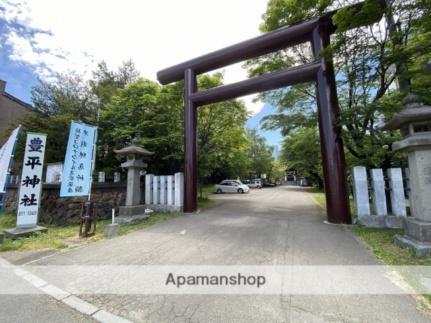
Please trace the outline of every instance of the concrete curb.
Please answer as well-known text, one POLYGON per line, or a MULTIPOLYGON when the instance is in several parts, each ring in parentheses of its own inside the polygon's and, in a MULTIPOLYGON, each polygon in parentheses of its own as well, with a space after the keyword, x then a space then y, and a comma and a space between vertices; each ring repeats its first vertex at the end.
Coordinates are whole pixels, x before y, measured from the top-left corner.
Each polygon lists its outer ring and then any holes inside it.
POLYGON ((42 293, 54 298, 71 308, 100 322, 105 323, 132 323, 132 322, 122 317, 116 315, 97 307, 90 303, 55 286, 50 284, 32 273, 22 268, 14 268, 17 267, 0 256, 0 267, 8 267, 13 268, 16 275, 26 281, 34 287, 40 290, 42 293))

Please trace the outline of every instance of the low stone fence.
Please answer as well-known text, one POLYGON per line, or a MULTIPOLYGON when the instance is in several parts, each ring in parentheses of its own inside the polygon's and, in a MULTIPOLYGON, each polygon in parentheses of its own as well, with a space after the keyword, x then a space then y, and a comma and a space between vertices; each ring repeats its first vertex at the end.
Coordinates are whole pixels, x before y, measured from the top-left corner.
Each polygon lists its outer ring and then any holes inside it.
MULTIPOLYGON (((60 184, 48 184, 44 183, 42 188, 41 205, 39 212, 39 222, 47 224, 57 224, 61 225, 66 224, 78 223, 82 205, 87 199, 87 197, 59 197, 60 189, 60 184)), ((112 208, 115 208, 117 213, 119 205, 124 205, 126 194, 126 183, 122 182, 101 182, 92 184, 92 191, 91 200, 95 202, 99 219, 109 219, 111 216, 112 208)), ((4 207, 6 212, 15 212, 17 208, 18 198, 18 184, 9 184, 4 207)))
POLYGON ((402 228, 404 220, 407 217, 408 195, 410 191, 409 186, 409 173, 407 168, 404 176, 401 168, 391 168, 387 170, 385 175, 382 169, 373 169, 369 170, 369 176, 366 168, 362 166, 357 166, 353 168, 353 176, 352 181, 355 210, 358 222, 369 227, 379 227, 402 228))
POLYGON ((145 205, 154 210, 160 212, 182 212, 184 189, 184 173, 176 173, 173 175, 158 176, 151 174, 146 174, 145 179, 145 205))

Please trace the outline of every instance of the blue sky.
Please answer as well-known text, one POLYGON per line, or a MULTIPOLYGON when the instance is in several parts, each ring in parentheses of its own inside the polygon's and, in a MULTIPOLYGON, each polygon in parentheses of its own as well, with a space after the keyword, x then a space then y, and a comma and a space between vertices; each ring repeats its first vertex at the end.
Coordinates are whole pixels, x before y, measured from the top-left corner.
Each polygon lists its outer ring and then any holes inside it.
POLYGON ((0 19, 0 79, 7 81, 6 90, 7 92, 26 102, 30 103, 30 93, 31 87, 37 84, 37 76, 32 65, 21 61, 17 61, 10 58, 13 52, 13 50, 9 44, 5 40, 4 36, 7 32, 7 30, 11 26, 5 23, 5 21, 0 19))
POLYGON ((249 128, 255 128, 259 130, 259 134, 265 137, 268 143, 269 144, 273 146, 275 145, 280 147, 282 138, 281 134, 279 130, 269 131, 264 131, 260 129, 260 122, 262 118, 268 115, 276 113, 275 108, 270 105, 266 103, 265 103, 261 111, 249 119, 246 125, 249 128))
MULTIPOLYGON (((20 0, 3 0, 0 4, 0 78, 7 82, 6 91, 22 100, 30 103, 31 89, 37 83, 38 78, 48 80, 53 73, 67 73, 73 71, 86 76, 100 60, 106 61, 109 67, 114 69, 124 61, 130 59, 134 61, 142 76, 151 80, 156 80, 156 72, 161 69, 221 48, 260 35, 258 28, 268 0, 238 0, 234 2, 230 0, 220 0, 216 2, 208 0, 190 0, 183 2, 168 0, 161 0, 154 2, 123 0, 121 7, 114 1, 104 2, 103 14, 100 14, 100 3, 86 0, 40 0, 36 1, 20 0), (241 13, 241 23, 238 23, 238 13, 241 13), (167 4, 172 9, 166 12, 167 4), (217 17, 223 17, 222 23, 217 17), (188 42, 184 42, 186 34, 188 42)), ((252 117, 246 126, 258 129, 261 118, 273 112, 272 107, 261 102, 254 102, 254 96, 242 97, 252 117)), ((247 78, 247 71, 238 63, 221 70, 225 83, 232 83, 247 78)), ((261 131, 271 145, 279 145, 280 135, 277 131, 261 131)))
MULTIPOLYGON (((0 66, 0 75, 10 83, 9 91, 29 97, 20 87, 24 83, 34 84, 34 77, 49 78, 53 72, 62 73, 75 72, 87 78, 99 61, 104 60, 111 69, 115 69, 125 61, 131 59, 135 64, 143 77, 155 81, 157 71, 193 58, 259 35, 259 26, 262 20, 261 16, 265 12, 267 0, 235 0, 220 0, 216 2, 208 0, 199 0, 177 1, 169 0, 147 1, 123 0, 120 5, 115 1, 107 1, 103 3, 103 15, 99 2, 84 0, 36 0, 0 0, 0 48, 4 65, 0 66), (20 74, 13 77, 10 76, 18 70, 20 74), (241 12, 240 24, 237 18, 241 12)), ((248 73, 239 63, 220 70, 224 75, 224 82, 231 83, 245 79, 248 73)), ((253 102, 253 96, 243 97, 250 112, 255 114, 262 108, 262 104, 253 102)))

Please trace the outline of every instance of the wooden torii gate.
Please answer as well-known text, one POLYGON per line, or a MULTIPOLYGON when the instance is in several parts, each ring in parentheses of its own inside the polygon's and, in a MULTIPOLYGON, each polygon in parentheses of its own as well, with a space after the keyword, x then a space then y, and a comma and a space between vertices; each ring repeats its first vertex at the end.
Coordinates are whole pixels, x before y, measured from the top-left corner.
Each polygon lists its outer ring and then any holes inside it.
MULTIPOLYGON (((336 29, 332 21, 335 11, 321 17, 270 32, 262 35, 162 70, 157 73, 157 78, 162 85, 177 81, 184 80, 185 88, 184 96, 185 104, 184 118, 185 144, 184 212, 195 212, 197 207, 197 107, 260 92, 271 90, 304 82, 316 82, 319 128, 320 136, 328 223, 351 223, 345 159, 340 129, 337 124, 339 111, 334 70, 332 60, 320 56, 319 53, 330 44, 330 36, 336 29), (197 91, 197 75, 249 59, 273 52, 305 42, 311 42, 314 59, 312 63, 285 69, 235 83, 221 86, 202 91, 197 91)), ((360 10, 362 3, 351 7, 355 10, 360 10)))

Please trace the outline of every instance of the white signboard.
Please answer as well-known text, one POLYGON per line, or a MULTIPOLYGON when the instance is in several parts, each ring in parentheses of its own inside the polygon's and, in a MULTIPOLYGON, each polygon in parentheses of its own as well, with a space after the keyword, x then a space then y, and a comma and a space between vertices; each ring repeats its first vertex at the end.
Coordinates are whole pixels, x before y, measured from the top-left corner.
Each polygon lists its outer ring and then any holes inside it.
POLYGON ((9 173, 10 160, 11 160, 14 149, 15 144, 20 128, 21 127, 17 127, 13 132, 5 144, 1 147, 0 152, 0 193, 5 193, 6 183, 7 178, 9 173))
POLYGON ((38 212, 40 201, 42 182, 42 176, 44 157, 46 142, 46 134, 28 132, 26 141, 24 157, 23 168, 20 185, 19 194, 17 218, 17 228, 29 228, 37 226, 38 212))

